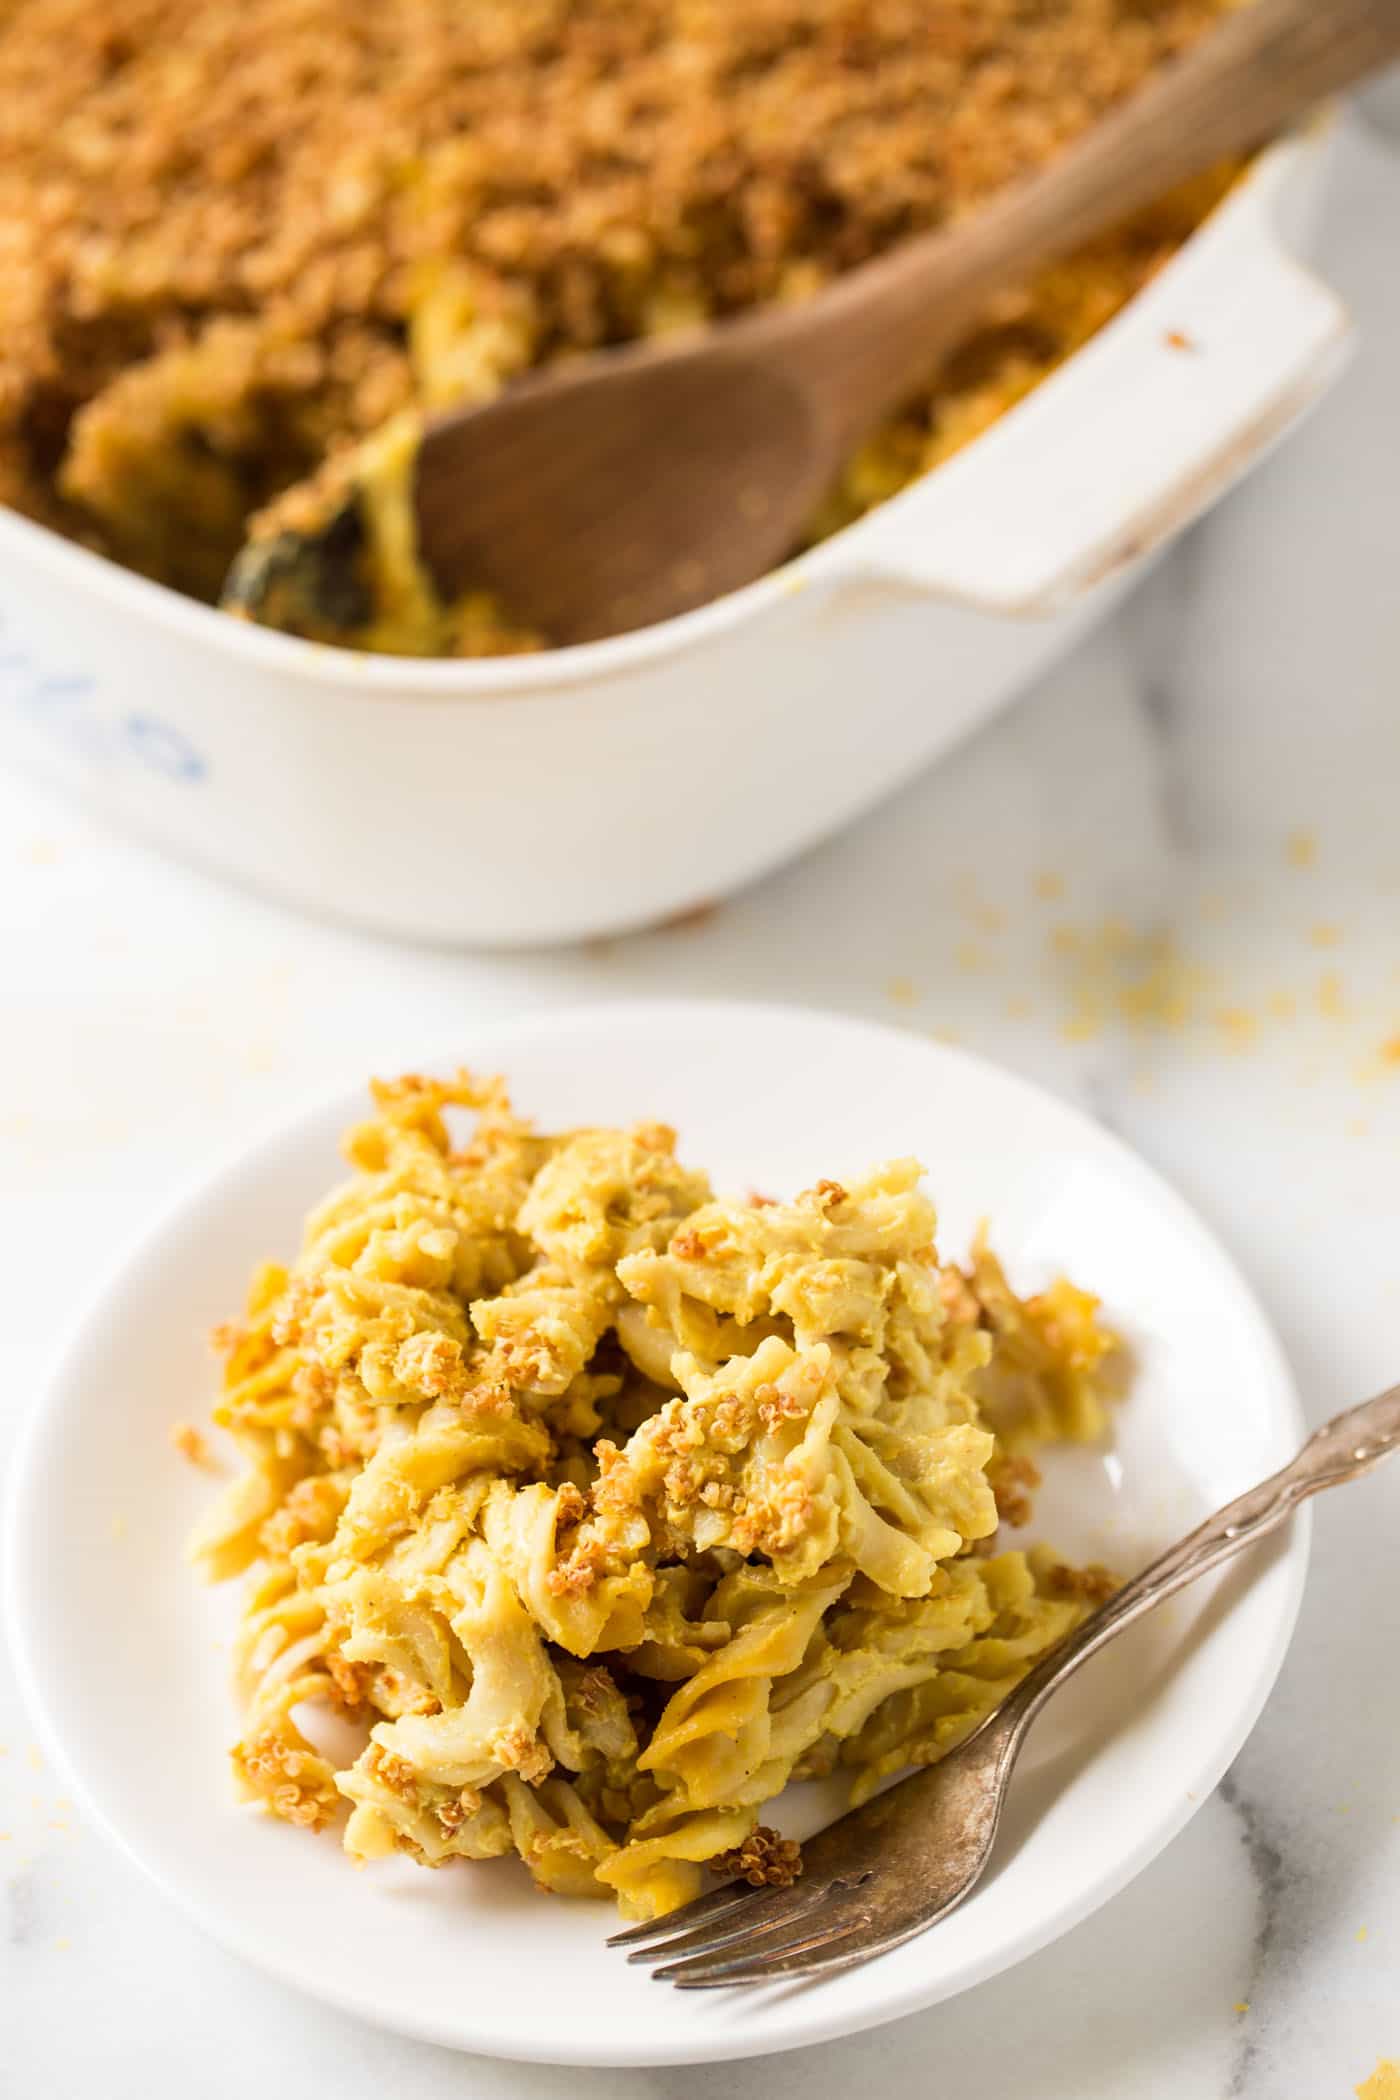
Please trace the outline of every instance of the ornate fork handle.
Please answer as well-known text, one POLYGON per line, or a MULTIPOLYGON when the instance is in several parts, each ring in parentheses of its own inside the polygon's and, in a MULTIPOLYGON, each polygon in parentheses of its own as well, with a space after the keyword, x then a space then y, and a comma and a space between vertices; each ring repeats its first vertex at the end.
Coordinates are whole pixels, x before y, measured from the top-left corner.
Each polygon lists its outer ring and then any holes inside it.
POLYGON ((1158 1603, 1277 1528, 1307 1496, 1354 1478, 1400 1447, 1400 1385, 1340 1415, 1315 1430, 1289 1464, 1218 1511, 1143 1570, 1034 1667, 987 1723, 1016 1742, 1050 1694, 1090 1656, 1158 1603))

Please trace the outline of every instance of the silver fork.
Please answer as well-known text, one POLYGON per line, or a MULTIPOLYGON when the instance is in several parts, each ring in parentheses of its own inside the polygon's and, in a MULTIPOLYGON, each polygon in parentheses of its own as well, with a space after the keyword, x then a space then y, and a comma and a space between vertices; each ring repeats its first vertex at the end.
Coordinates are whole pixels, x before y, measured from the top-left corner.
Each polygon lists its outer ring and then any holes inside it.
POLYGON ((938 1765, 912 1775, 834 1823, 804 1846, 804 1873, 791 1888, 757 1891, 730 1884, 665 1916, 614 1935, 608 1944, 628 1948, 631 1962, 665 1961, 653 1974, 686 1989, 750 1984, 838 1973, 897 1947, 949 1914, 972 1891, 988 1862, 1012 1772, 1031 1724, 1052 1694, 1093 1654, 1162 1601, 1281 1525, 1304 1497, 1355 1478, 1400 1446, 1399 1385, 1317 1429, 1289 1465, 1220 1510, 1135 1577, 1038 1664, 978 1730, 938 1765))

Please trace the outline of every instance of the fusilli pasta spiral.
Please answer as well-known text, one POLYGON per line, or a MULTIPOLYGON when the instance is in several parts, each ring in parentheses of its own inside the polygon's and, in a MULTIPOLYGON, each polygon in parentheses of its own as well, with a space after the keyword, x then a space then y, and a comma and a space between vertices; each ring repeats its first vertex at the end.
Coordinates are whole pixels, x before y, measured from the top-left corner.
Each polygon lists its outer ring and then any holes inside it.
POLYGON ((758 1830, 759 1810, 793 1778, 848 1770, 858 1796, 901 1767, 943 1756, 1082 1615, 1108 1578, 1064 1568, 1046 1548, 991 1553, 1001 1522, 1027 1514, 1031 1444, 1101 1429, 1109 1338, 1089 1297, 1066 1282, 1022 1301, 981 1243, 966 1273, 938 1261, 934 1217, 913 1161, 894 1162, 849 1189, 824 1181, 791 1202, 717 1200, 661 1124, 540 1136, 512 1112, 501 1084, 463 1076, 375 1086, 375 1115, 346 1140, 354 1176, 313 1213, 294 1264, 258 1272, 242 1327, 222 1331, 226 1385, 214 1417, 239 1443, 247 1465, 197 1531, 191 1555, 213 1580, 252 1571, 235 1666, 247 1727, 232 1756, 241 1790, 288 1820, 314 1829, 343 1817, 346 1848, 361 1859, 404 1853, 428 1866, 517 1852, 541 1885, 568 1895, 615 1895, 627 1915, 655 1915, 698 1891, 706 1864, 747 1844, 746 1859, 787 1860, 758 1830), (331 1710, 358 1732, 350 1748, 316 1719, 331 1710))

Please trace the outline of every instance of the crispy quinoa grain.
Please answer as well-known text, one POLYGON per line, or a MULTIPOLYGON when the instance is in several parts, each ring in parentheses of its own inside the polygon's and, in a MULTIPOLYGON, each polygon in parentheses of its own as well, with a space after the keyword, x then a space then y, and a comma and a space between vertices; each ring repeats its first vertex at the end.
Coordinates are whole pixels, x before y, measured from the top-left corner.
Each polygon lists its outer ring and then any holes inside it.
POLYGON ((1062 1564, 1054 1567, 1050 1572, 1047 1585, 1052 1594, 1081 1600, 1096 1606, 1112 1597, 1120 1586, 1120 1580, 1102 1565, 1092 1564, 1079 1568, 1062 1564))
MULTIPOLYGON (((212 599, 252 515, 403 408, 468 397, 547 357, 790 297, 964 211, 1050 156, 1202 31, 1229 0, 674 0, 381 0, 372 10, 313 0, 32 0, 0 11, 0 269, 7 305, 0 351, 0 499, 152 576, 212 599)), ((937 388, 860 454, 813 529, 834 530, 974 435, 1121 304, 1218 194, 1219 182, 1142 218, 1130 231, 998 306, 987 331, 951 361, 937 388)), ((479 601, 426 646, 467 652, 526 645, 479 601)))
POLYGON ((1042 1477, 1039 1468, 1025 1455, 997 1453, 986 1467, 987 1478, 993 1492, 999 1520, 1013 1527, 1020 1527, 1029 1522, 1033 1512, 1032 1492, 1040 1486, 1042 1477))
POLYGON ((789 1887, 800 1877, 802 1872, 801 1848, 797 1841, 784 1838, 767 1826, 759 1825, 739 1846, 715 1856, 709 1863, 713 1872, 723 1878, 746 1881, 752 1886, 789 1887))

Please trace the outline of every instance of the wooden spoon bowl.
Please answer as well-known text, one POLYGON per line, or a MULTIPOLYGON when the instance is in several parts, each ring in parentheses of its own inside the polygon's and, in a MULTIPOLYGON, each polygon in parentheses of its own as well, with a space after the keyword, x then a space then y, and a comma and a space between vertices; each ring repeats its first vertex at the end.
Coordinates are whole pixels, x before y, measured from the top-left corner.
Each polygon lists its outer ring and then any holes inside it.
MULTIPOLYGON (((1041 171, 968 218, 905 244, 801 304, 762 310, 723 325, 562 364, 524 378, 487 405, 443 415, 426 426, 416 461, 414 496, 421 558, 445 600, 475 586, 493 590, 510 614, 560 643, 590 640, 662 621, 749 582, 787 557, 854 446, 918 387, 945 352, 974 328, 992 296, 1218 161, 1253 147, 1322 99, 1400 55, 1400 0, 1254 0, 1041 171)), ((257 616, 257 568, 243 554, 238 600, 257 616)), ((317 575, 326 583, 325 544, 317 544, 317 575)))

